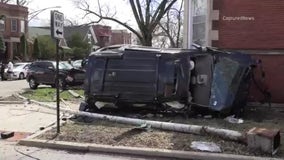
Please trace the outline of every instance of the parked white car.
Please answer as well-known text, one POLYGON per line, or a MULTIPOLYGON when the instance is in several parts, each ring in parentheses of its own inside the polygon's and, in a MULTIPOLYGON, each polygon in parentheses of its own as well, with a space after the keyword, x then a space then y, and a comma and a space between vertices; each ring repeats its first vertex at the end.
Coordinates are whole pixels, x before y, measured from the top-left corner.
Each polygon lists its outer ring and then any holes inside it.
MULTIPOLYGON (((27 74, 27 72, 28 68, 31 63, 15 63, 13 67, 12 79, 22 79, 26 78, 27 74)), ((7 68, 6 67, 5 72, 7 76, 6 75, 7 79, 9 76, 7 72, 7 68)))

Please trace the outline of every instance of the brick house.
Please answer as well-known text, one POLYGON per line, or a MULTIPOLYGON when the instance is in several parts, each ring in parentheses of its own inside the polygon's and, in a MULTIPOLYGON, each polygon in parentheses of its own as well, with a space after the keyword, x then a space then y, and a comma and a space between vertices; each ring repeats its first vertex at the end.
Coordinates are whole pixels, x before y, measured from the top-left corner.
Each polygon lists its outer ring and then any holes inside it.
POLYGON ((28 8, 23 6, 15 5, 10 4, 0 3, 0 15, 2 15, 5 17, 4 20, 4 31, 0 34, 3 34, 4 39, 6 47, 5 55, 1 56, 1 57, 6 59, 7 60, 11 60, 16 56, 22 54, 21 52, 20 54, 20 38, 23 34, 27 34, 28 30, 28 8))
POLYGON ((120 44, 131 44, 131 33, 127 32, 127 30, 112 30, 111 39, 111 45, 120 44))
POLYGON ((94 25, 92 26, 96 36, 98 43, 97 45, 100 47, 103 47, 108 46, 112 43, 111 42, 112 31, 110 26, 96 25, 94 25))
MULTIPOLYGON (((264 85, 271 94, 272 102, 277 103, 284 103, 284 93, 282 90, 284 87, 284 73, 283 75, 284 67, 284 0, 208 0, 207 33, 207 45, 229 50, 242 50, 245 52, 262 61, 263 69, 265 73, 265 77, 257 76, 257 81, 264 85)), ((262 95, 257 91, 256 86, 253 86, 251 92, 250 97, 252 101, 262 99, 262 95)))

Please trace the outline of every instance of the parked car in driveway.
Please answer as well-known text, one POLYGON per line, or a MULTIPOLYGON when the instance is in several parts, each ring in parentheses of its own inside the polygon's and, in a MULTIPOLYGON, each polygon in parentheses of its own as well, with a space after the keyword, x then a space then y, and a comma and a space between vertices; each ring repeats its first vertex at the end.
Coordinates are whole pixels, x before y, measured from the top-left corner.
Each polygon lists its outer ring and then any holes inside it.
POLYGON ((75 60, 72 64, 74 68, 80 69, 81 67, 82 69, 82 60, 75 60))
POLYGON ((18 79, 25 79, 27 75, 27 71, 31 63, 15 63, 14 65, 13 74, 13 78, 18 79))
POLYGON ((86 67, 87 63, 88 63, 88 59, 81 59, 79 60, 75 60, 72 64, 73 67, 77 69, 84 69, 85 71, 86 67))
MULTIPOLYGON (((11 76, 10 79, 25 79, 26 77, 28 68, 31 63, 25 62, 21 62, 19 63, 15 63, 13 66, 13 70, 11 74, 12 78, 11 76)), ((4 78, 7 79, 8 79, 9 75, 7 71, 8 71, 8 68, 5 68, 4 71, 4 78)))
MULTIPOLYGON (((27 82, 28 82, 31 89, 37 89, 38 85, 44 84, 45 85, 51 85, 52 87, 56 87, 56 80, 55 82, 56 74, 56 62, 54 61, 36 61, 31 64, 28 71, 27 76, 27 82)), ((72 86, 76 85, 80 85, 84 83, 85 71, 73 68, 73 66, 66 62, 59 62, 59 84, 58 84, 60 88, 65 89, 67 85, 72 86)))

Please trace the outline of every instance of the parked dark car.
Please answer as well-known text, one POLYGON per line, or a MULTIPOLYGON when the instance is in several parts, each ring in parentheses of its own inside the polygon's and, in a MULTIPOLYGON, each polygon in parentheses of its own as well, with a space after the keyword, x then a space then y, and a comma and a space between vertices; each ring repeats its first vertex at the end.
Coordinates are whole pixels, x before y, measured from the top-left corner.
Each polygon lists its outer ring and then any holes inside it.
MULTIPOLYGON (((42 84, 47 85, 51 85, 52 87, 56 87, 56 81, 55 83, 56 73, 56 62, 54 61, 36 61, 31 64, 28 71, 27 76, 27 82, 28 82, 31 89, 37 89, 38 85, 42 84)), ((84 83, 85 71, 76 69, 73 68, 69 63, 65 62, 59 62, 59 87, 63 89, 65 89, 67 85, 73 86, 76 85, 80 85, 84 83)))
POLYGON ((187 111, 192 108, 197 109, 203 109, 220 112, 229 113, 233 111, 237 112, 245 106, 251 75, 253 60, 247 55, 239 53, 226 53, 221 51, 209 49, 205 51, 197 49, 193 50, 173 49, 164 50, 153 48, 128 47, 123 49, 98 51, 90 54, 87 68, 85 84, 85 91, 86 103, 82 103, 79 110, 93 109, 100 108, 103 103, 112 103, 118 106, 124 106, 120 104, 142 105, 153 104, 158 108, 169 108, 187 111))

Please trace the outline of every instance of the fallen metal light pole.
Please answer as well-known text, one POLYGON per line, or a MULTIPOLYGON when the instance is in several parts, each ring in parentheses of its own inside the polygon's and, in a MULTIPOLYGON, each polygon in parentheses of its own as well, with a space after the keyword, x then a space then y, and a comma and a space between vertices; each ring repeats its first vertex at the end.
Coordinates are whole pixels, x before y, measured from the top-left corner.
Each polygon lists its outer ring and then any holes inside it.
MULTIPOLYGON (((253 149, 260 149, 265 152, 272 154, 276 153, 280 145, 280 131, 278 130, 257 129, 251 130, 244 134, 240 132, 232 130, 222 129, 206 126, 193 125, 176 123, 162 122, 158 121, 146 120, 116 116, 102 114, 77 111, 62 108, 61 111, 64 112, 81 116, 85 116, 97 119, 103 120, 107 120, 113 122, 128 124, 133 125, 140 125, 145 124, 150 125, 154 128, 167 130, 179 132, 197 134, 202 135, 206 134, 219 137, 228 140, 236 141, 248 144, 249 147, 253 149)), ((56 108, 51 105, 40 102, 33 100, 29 101, 45 107, 55 110, 56 108)), ((25 97, 18 95, 21 98, 27 100, 25 97)))

